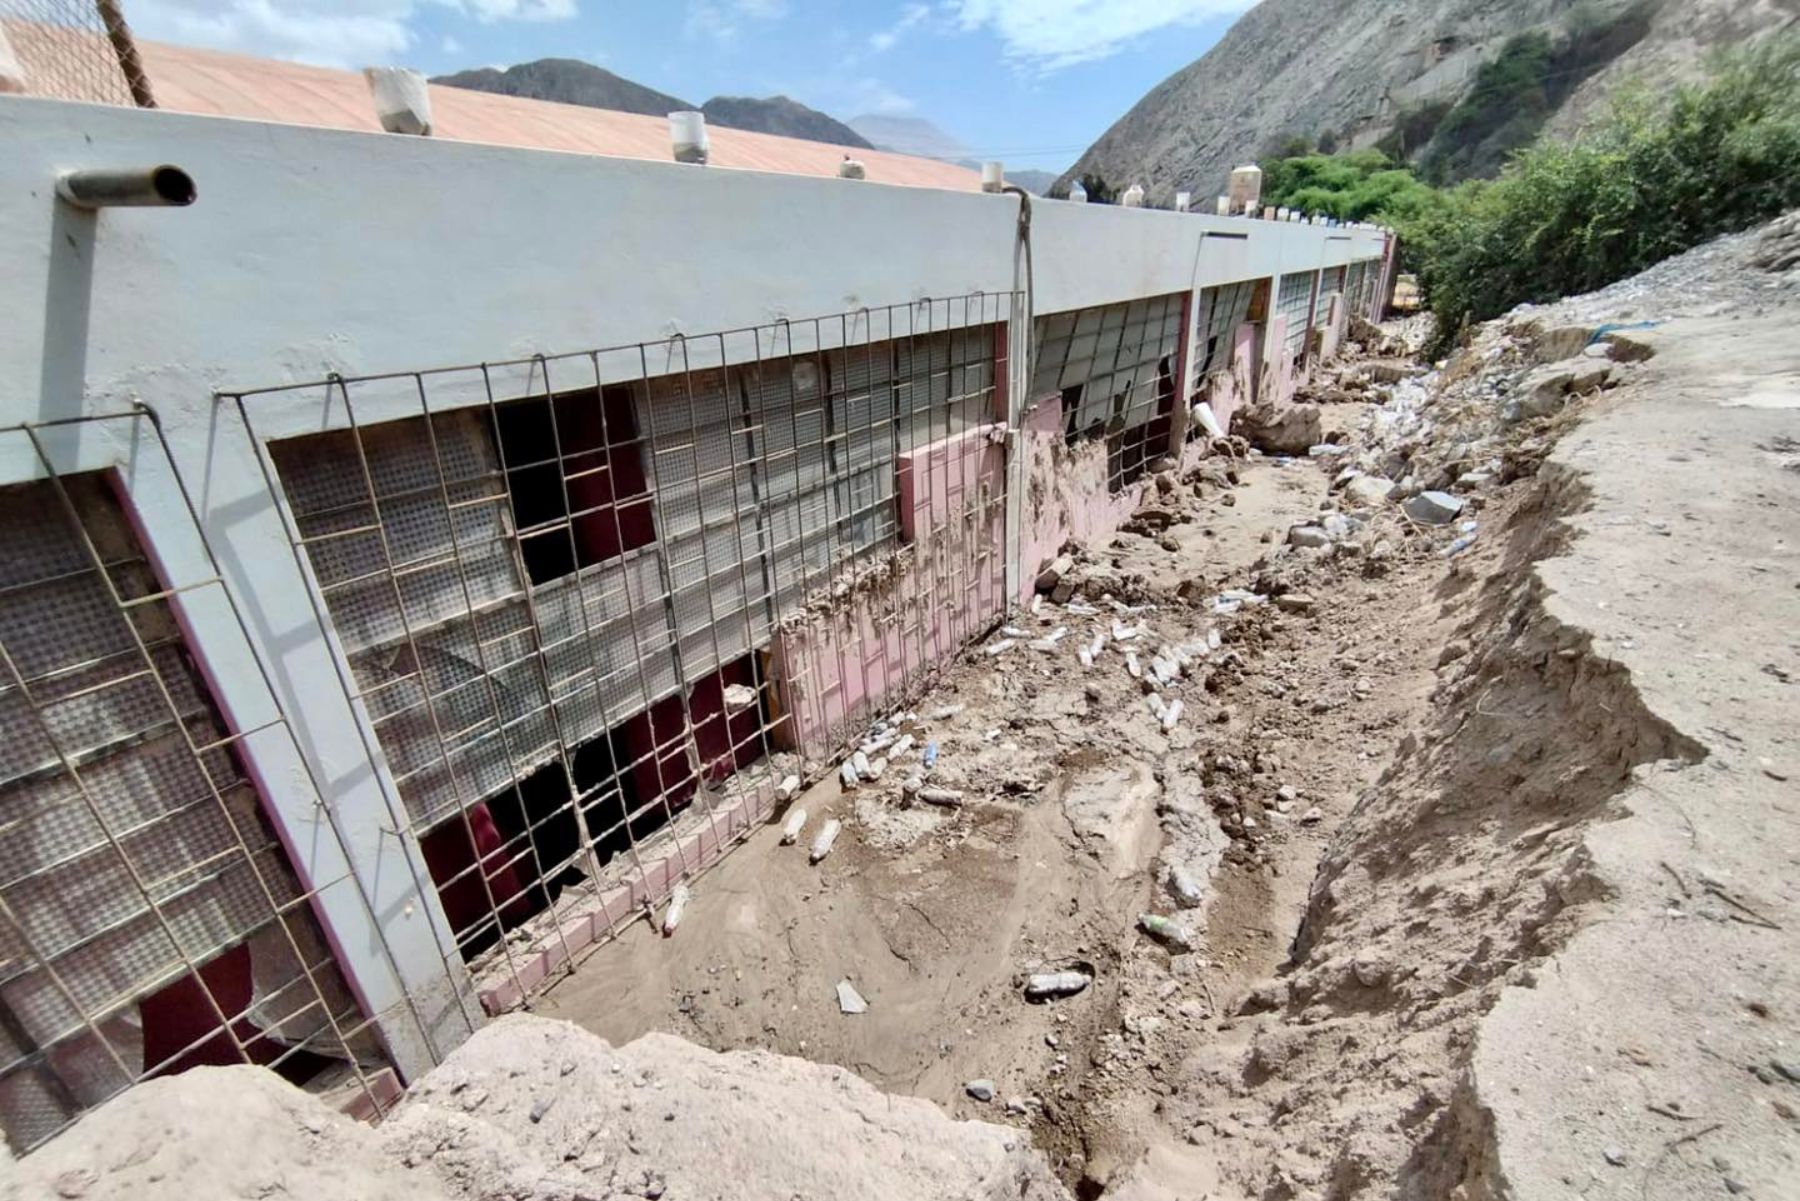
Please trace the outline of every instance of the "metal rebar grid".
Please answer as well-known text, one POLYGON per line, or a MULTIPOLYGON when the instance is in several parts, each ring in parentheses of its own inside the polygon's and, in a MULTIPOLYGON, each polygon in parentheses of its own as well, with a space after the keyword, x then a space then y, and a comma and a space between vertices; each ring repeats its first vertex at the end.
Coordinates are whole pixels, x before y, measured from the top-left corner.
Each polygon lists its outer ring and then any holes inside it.
POLYGON ((26 94, 125 106, 154 107, 150 84, 131 33, 115 0, 0 0, 0 30, 22 69, 26 94))
POLYGON ((1066 442, 1072 447, 1090 440, 1104 440, 1108 455, 1107 478, 1109 490, 1116 493, 1142 476, 1149 463, 1167 450, 1169 423, 1177 392, 1175 375, 1180 347, 1183 295, 1172 294, 1138 301, 1039 317, 1035 333, 1037 344, 1031 391, 1033 398, 1061 394, 1066 442))
POLYGON ((1314 272, 1300 272, 1283 275, 1280 280, 1275 306, 1276 314, 1286 319, 1284 349, 1289 358, 1298 361, 1304 352, 1308 335, 1312 324, 1314 272))
POLYGON ((451 931, 443 949, 468 961, 491 1008, 522 1001, 575 966, 582 952, 706 867, 768 812, 779 780, 858 742, 876 714, 920 691, 933 669, 1002 614, 1004 475, 997 396, 1014 296, 978 294, 573 354, 350 379, 234 395, 284 515, 296 564, 311 581, 315 613, 341 650, 340 674, 396 821, 421 847, 451 931), (328 413, 329 432, 268 440, 258 415, 306 395, 328 413))
MULTIPOLYGON (((137 520, 115 471, 58 472, 57 439, 101 426, 128 426, 127 441, 152 451, 174 481, 174 466, 151 414, 138 412, 13 427, 0 433, 35 460, 43 478, 0 488, 0 892, 0 1126, 20 1154, 52 1136, 99 1102, 143 1079, 203 1063, 265 1063, 295 1081, 351 1087, 365 1112, 381 1112, 392 1076, 374 1022, 383 1015, 418 1022, 418 1014, 366 1015, 335 962, 312 908, 322 891, 354 880, 302 880, 267 822, 244 753, 266 740, 293 739, 263 676, 266 713, 226 715, 216 704, 187 637, 189 608, 203 601, 238 614, 207 547, 208 572, 198 579, 165 579, 163 561, 139 541, 137 520)), ((186 533, 205 543, 184 492, 186 533)))

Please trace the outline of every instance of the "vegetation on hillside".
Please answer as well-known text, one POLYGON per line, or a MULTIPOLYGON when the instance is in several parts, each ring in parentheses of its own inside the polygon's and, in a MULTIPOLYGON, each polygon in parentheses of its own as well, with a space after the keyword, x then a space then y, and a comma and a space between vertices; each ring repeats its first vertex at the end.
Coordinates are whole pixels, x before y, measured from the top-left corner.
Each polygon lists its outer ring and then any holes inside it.
POLYGON ((1800 36, 1786 35, 1726 56, 1706 83, 1678 88, 1666 97, 1627 92, 1600 121, 1571 143, 1544 139, 1514 156, 1496 181, 1474 181, 1435 194, 1434 201, 1397 221, 1445 339, 1468 322, 1490 319, 1521 303, 1545 301, 1598 288, 1725 232, 1741 229, 1800 204, 1800 36))
POLYGON ((1396 227, 1401 235, 1406 267, 1415 270, 1446 341, 1467 324, 1493 318, 1521 303, 1542 302, 1599 288, 1709 239, 1800 206, 1800 36, 1790 34, 1723 56, 1707 81, 1660 95, 1628 90, 1575 141, 1541 140, 1512 155, 1497 179, 1468 181, 1451 188, 1435 188, 1378 150, 1323 156, 1301 141, 1286 147, 1301 153, 1265 162, 1265 203, 1396 227))

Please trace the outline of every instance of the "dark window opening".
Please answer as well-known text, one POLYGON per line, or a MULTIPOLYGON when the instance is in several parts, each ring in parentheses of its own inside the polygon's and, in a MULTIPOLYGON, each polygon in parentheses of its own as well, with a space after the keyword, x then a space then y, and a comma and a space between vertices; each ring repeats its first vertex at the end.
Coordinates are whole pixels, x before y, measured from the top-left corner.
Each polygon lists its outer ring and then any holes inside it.
POLYGON ((496 432, 527 575, 533 584, 551 581, 649 544, 656 536, 631 386, 622 384, 505 404, 495 409, 496 432))

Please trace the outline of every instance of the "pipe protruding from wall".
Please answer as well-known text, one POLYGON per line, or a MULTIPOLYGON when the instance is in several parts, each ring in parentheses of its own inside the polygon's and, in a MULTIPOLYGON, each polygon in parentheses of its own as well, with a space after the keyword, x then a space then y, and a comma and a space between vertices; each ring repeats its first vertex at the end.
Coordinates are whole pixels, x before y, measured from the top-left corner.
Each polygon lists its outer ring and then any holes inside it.
POLYGON ((433 130, 430 93, 427 80, 421 73, 407 68, 389 67, 368 67, 363 72, 370 89, 379 123, 386 132, 412 136, 431 136, 433 130))
POLYGON ((1005 185, 1003 163, 998 161, 987 161, 982 163, 981 170, 981 188, 983 192, 997 194, 1002 191, 1005 185))
POLYGON ((668 113, 673 158, 676 162, 700 165, 705 165, 709 160, 709 141, 704 114, 698 111, 682 110, 668 113))
POLYGON ((63 172, 56 181, 57 194, 67 203, 83 209, 97 209, 109 207, 180 207, 192 204, 197 197, 197 190, 191 175, 175 165, 163 164, 149 167, 80 169, 63 172))

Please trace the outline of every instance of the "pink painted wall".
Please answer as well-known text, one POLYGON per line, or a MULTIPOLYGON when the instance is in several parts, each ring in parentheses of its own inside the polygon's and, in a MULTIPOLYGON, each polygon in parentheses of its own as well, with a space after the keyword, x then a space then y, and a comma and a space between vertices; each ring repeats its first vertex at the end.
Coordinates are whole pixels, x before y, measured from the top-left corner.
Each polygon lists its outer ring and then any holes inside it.
POLYGON ((1264 326, 1262 342, 1263 353, 1257 391, 1257 401, 1278 406, 1288 403, 1292 398, 1295 385, 1294 366, 1285 350, 1286 318, 1278 314, 1270 317, 1264 326))
POLYGON ((830 612, 812 613, 777 635, 773 648, 775 673, 792 743, 809 756, 825 757, 861 737, 861 730, 893 699, 904 695, 997 620, 1004 608, 1004 447, 989 436, 994 427, 984 426, 924 445, 899 457, 897 469, 900 542, 879 570, 870 570, 830 612))
POLYGON ((1071 448, 1065 444, 1060 397, 1052 395, 1038 399, 1022 420, 1025 489, 1020 547, 1020 603, 1029 599, 1038 573, 1056 556, 1065 540, 1089 541, 1112 533, 1136 508, 1149 479, 1140 480, 1116 494, 1108 492, 1108 462, 1105 442, 1093 439, 1071 448))
POLYGON ((1228 432, 1232 415, 1238 410, 1254 402, 1258 368, 1257 326, 1247 322, 1234 333, 1226 370, 1212 374, 1201 398, 1207 401, 1220 426, 1228 432))

